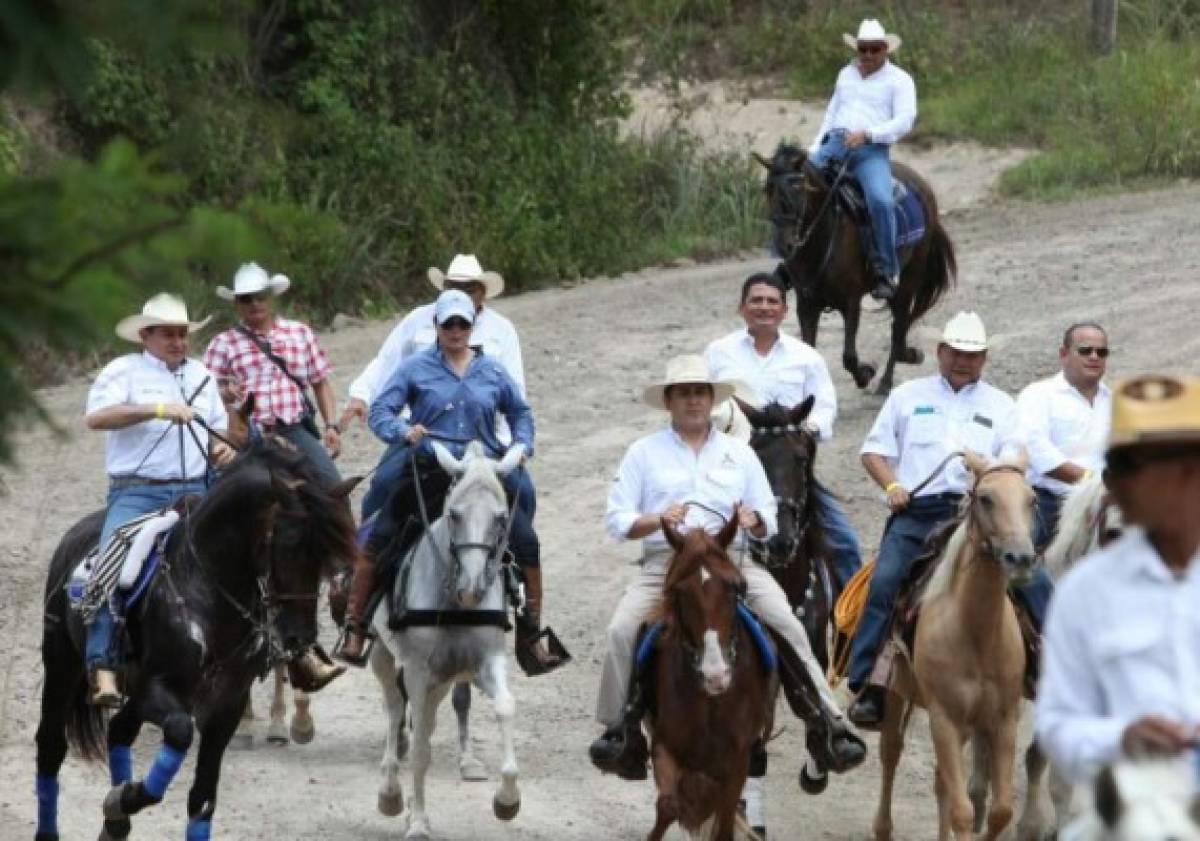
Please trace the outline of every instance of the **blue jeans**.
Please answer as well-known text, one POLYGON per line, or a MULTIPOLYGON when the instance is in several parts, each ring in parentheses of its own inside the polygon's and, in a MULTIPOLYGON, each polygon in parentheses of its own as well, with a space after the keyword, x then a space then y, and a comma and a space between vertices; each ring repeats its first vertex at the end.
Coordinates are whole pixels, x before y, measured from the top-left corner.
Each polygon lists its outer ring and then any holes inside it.
POLYGON ((830 490, 818 483, 816 497, 821 523, 825 531, 832 558, 838 589, 844 588, 849 581, 862 565, 860 545, 853 527, 846 515, 841 503, 830 490))
POLYGON ((1055 534, 1062 504, 1062 497, 1046 489, 1038 487, 1035 491, 1036 497, 1036 522, 1034 543, 1036 549, 1040 552, 1048 546, 1055 534))
POLYGON ((857 692, 867 681, 891 623, 895 601, 915 561, 919 556, 927 537, 937 525, 955 516, 961 496, 937 494, 913 498, 905 509, 889 518, 880 546, 864 612, 852 643, 849 671, 850 690, 857 692))
MULTIPOLYGON (((100 546, 104 547, 117 527, 138 516, 168 507, 185 494, 203 494, 206 489, 204 481, 188 481, 165 485, 138 485, 121 488, 109 488, 106 515, 100 538, 100 546)), ((120 593, 114 593, 111 602, 100 606, 87 630, 85 658, 89 670, 97 667, 112 668, 119 664, 119 652, 113 649, 115 618, 112 607, 120 613, 123 609, 120 593)))
POLYGON ((411 447, 404 441, 390 445, 381 456, 361 505, 361 520, 364 524, 373 515, 381 509, 409 466, 409 455, 411 447))
POLYGON ((869 143, 852 150, 845 148, 845 131, 833 130, 824 137, 816 153, 810 156, 809 161, 819 169, 832 162, 839 166, 846 161, 848 173, 855 177, 862 187, 871 221, 872 239, 872 253, 876 270, 887 278, 896 277, 900 271, 896 248, 897 233, 890 161, 890 147, 886 144, 869 143))

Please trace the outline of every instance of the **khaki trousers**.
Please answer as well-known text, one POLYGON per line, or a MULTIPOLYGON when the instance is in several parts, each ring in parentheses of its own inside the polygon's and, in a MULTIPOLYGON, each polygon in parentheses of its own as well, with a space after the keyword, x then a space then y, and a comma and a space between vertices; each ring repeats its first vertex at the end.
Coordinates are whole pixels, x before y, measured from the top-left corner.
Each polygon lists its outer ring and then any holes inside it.
MULTIPOLYGON (((607 651, 603 662, 596 714, 597 721, 607 728, 620 723, 627 696, 639 627, 660 603, 669 554, 646 556, 640 575, 626 589, 617 605, 607 630, 607 651)), ((821 667, 813 653, 804 627, 794 614, 782 589, 768 571, 747 560, 740 569, 747 583, 746 604, 755 614, 790 645, 805 666, 829 714, 837 719, 843 716, 821 667)))

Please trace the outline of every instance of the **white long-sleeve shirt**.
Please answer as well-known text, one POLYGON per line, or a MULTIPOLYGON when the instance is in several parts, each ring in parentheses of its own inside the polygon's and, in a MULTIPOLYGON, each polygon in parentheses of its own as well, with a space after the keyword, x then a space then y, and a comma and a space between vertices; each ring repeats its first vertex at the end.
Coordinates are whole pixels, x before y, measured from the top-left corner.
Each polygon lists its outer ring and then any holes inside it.
POLYGON ((1117 541, 1084 559, 1055 587, 1042 640, 1042 669, 1035 710, 1035 734, 1053 762, 1074 782, 1084 783, 1105 765, 1121 757, 1121 737, 1129 723, 1152 713, 1193 727, 1200 726, 1200 557, 1193 557, 1184 576, 1174 576, 1140 528, 1131 528, 1117 541))
POLYGON ((917 104, 915 84, 910 74, 886 60, 879 70, 864 79, 855 62, 851 62, 840 71, 821 126, 810 148, 810 152, 815 152, 826 133, 836 129, 867 132, 870 142, 891 145, 901 140, 913 127, 917 114, 917 104))
POLYGON ((1073 486, 1045 474, 1067 462, 1095 471, 1103 469, 1105 446, 1111 421, 1111 389, 1102 382, 1093 401, 1089 401, 1060 374, 1032 383, 1024 388, 1016 400, 1020 431, 1019 436, 1029 453, 1031 470, 1035 473, 1034 484, 1059 495, 1065 495, 1073 486))
MULTIPOLYGON (((689 506, 685 527, 700 527, 716 534, 726 522, 699 505, 721 512, 722 517, 731 518, 735 504, 741 503, 759 513, 770 537, 777 532, 776 501, 760 461, 748 445, 714 429, 698 454, 670 426, 633 442, 622 460, 609 491, 606 514, 607 531, 613 539, 625 540, 636 520, 644 514, 659 513, 671 505, 690 501, 701 504, 689 506)), ((648 556, 664 551, 668 545, 665 536, 660 528, 642 539, 643 555, 648 556)))
MULTIPOLYGON (((910 491, 931 475, 940 463, 953 452, 967 449, 986 457, 999 457, 1016 439, 1017 427, 1014 401, 1008 394, 982 381, 966 385, 956 393, 941 375, 933 375, 906 382, 894 389, 881 409, 861 449, 861 453, 883 455, 891 464, 901 485, 910 491)), ((969 487, 968 472, 960 459, 955 459, 922 489, 919 496, 948 492, 965 493, 969 487)))
POLYGON ((703 354, 710 373, 714 378, 740 380, 756 394, 759 407, 774 402, 789 408, 796 406, 811 395, 815 397, 814 405, 807 419, 815 424, 822 439, 831 439, 837 411, 837 397, 826 363, 819 353, 806 343, 794 337, 782 334, 766 356, 760 355, 748 330, 743 328, 709 344, 703 354))

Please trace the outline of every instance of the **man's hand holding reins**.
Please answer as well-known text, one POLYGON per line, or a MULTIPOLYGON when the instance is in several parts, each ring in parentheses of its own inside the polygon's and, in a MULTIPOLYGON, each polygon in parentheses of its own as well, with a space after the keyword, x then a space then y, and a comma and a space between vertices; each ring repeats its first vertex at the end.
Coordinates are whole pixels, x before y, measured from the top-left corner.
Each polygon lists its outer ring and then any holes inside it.
POLYGON ((196 416, 195 409, 183 403, 173 404, 160 403, 153 407, 153 418, 164 419, 182 425, 191 423, 196 416))
POLYGON ((868 142, 866 131, 854 131, 848 133, 845 137, 844 144, 849 149, 857 149, 864 145, 868 142))
POLYGON ((429 431, 422 424, 413 424, 408 431, 405 436, 406 441, 413 446, 419 445, 429 431))
POLYGON ((351 422, 356 419, 364 423, 367 421, 368 406, 366 402, 358 398, 350 398, 345 409, 339 418, 338 425, 344 429, 348 429, 351 422))
POLYGON ((1162 756, 1175 756, 1186 750, 1200 745, 1200 735, 1195 728, 1157 715, 1148 715, 1136 720, 1126 727, 1122 735, 1121 746, 1125 754, 1131 757, 1162 756))
POLYGON ((735 506, 735 515, 741 528, 748 532, 757 538, 762 538, 766 536, 767 531, 766 526, 762 518, 757 511, 740 503, 735 506))
POLYGON ((908 490, 898 482, 892 482, 885 491, 889 508, 894 512, 898 512, 904 510, 908 505, 910 501, 910 496, 908 490))
POLYGON ((213 439, 210 445, 210 460, 218 467, 223 467, 229 464, 236 456, 236 451, 231 447, 223 442, 217 441, 213 439))

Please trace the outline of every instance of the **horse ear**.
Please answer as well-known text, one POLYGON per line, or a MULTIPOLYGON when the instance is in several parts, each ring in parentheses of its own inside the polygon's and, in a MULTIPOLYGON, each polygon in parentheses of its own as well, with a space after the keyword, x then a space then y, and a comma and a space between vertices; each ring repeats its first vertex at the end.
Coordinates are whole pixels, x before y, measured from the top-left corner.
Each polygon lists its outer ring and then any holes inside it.
POLYGON ((1096 778, 1094 786, 1094 798, 1097 812, 1106 826, 1111 829, 1115 827, 1121 817, 1123 809, 1121 797, 1112 766, 1106 765, 1100 772, 1096 778))
POLYGON ((1028 449, 1023 445, 1018 445, 1015 450, 1011 459, 1012 463, 1023 471, 1027 470, 1029 466, 1030 460, 1028 449))
POLYGON ((664 518, 661 522, 661 526, 664 534, 669 544, 675 551, 679 551, 682 547, 683 543, 683 538, 679 531, 668 521, 664 518))
POLYGON ((769 171, 771 170, 771 163, 757 152, 752 152, 752 158, 762 166, 769 171))
POLYGON ((328 491, 329 496, 334 499, 343 499, 348 497, 353 491, 363 480, 365 476, 355 476, 341 481, 331 487, 328 491))
POLYGON ((963 455, 963 460, 965 465, 972 474, 977 478, 987 470, 988 463, 985 458, 970 450, 966 450, 963 455))
POLYGON ((730 398, 737 406, 745 416, 752 426, 761 426, 761 412, 743 400, 735 394, 730 398))
POLYGON ((526 451, 525 444, 517 443, 511 446, 500 461, 496 464, 496 473, 498 477, 504 478, 521 464, 526 451))
POLYGON ((445 472, 453 478, 460 476, 463 470, 463 464, 458 460, 440 443, 436 441, 432 441, 431 446, 435 456, 439 464, 445 472))
POLYGON ((809 395, 806 399, 790 410, 790 420, 793 425, 799 425, 808 417, 815 403, 815 395, 809 395))
POLYGON ((739 528, 738 515, 740 505, 734 508, 733 514, 718 534, 716 539, 722 549, 726 549, 732 542, 739 528))

